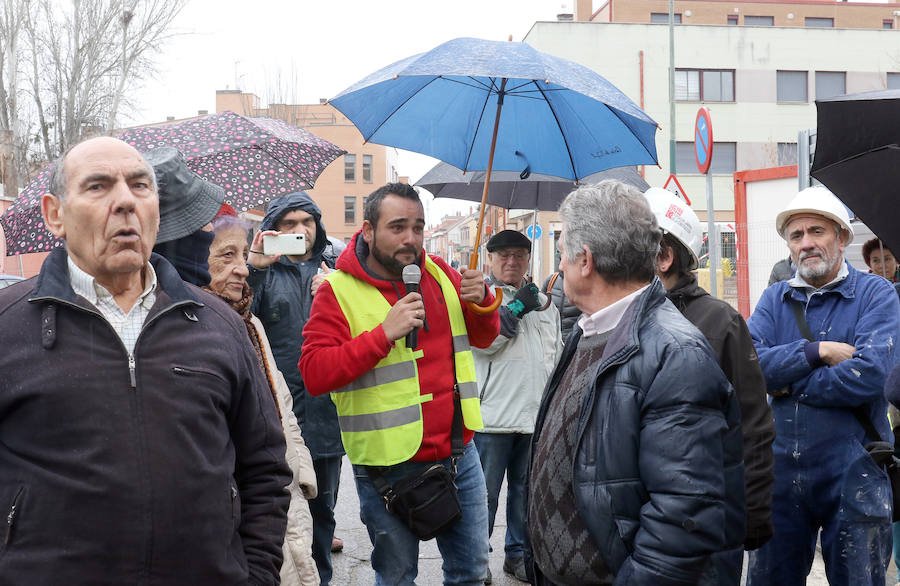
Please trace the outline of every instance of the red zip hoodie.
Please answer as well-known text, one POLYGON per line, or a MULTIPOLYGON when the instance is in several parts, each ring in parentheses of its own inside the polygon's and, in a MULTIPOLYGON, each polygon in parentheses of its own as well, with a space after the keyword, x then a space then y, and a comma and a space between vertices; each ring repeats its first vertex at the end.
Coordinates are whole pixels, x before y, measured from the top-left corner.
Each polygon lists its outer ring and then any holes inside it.
MULTIPOLYGON (((298 365, 308 392, 316 397, 348 384, 370 370, 389 353, 394 343, 386 338, 381 325, 352 339, 349 327, 329 283, 325 282, 318 289, 314 297, 310 317, 303 331, 304 340, 298 365)), ((451 328, 445 300, 438 281, 423 268, 420 289, 425 307, 425 326, 418 332, 416 349, 424 353, 417 361, 420 393, 433 395, 433 400, 422 403, 424 431, 422 443, 412 461, 432 461, 449 457, 451 452, 450 435, 453 405, 452 391, 455 382, 451 328)), ((376 287, 391 305, 406 294, 404 282, 380 279, 367 272, 362 263, 368 254, 368 247, 358 231, 337 261, 336 267, 376 287)), ((458 297, 448 302, 461 303, 470 343, 473 347, 487 348, 499 333, 499 318, 496 311, 484 316, 473 313, 458 297)), ((461 277, 439 257, 428 255, 452 281, 458 293, 461 277)), ((494 300, 489 288, 482 303, 485 307, 494 300)), ((473 438, 473 432, 466 427, 463 440, 467 443, 473 438)))

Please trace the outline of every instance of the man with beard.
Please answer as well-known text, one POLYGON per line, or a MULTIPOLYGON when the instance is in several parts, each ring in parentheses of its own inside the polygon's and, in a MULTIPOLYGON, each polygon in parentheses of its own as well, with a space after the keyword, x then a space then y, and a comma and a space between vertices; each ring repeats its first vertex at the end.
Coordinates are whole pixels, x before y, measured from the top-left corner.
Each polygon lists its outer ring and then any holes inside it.
POLYGON ((472 436, 482 425, 471 346, 487 348, 500 331, 498 314, 476 314, 466 302, 487 306, 494 301, 479 271, 465 268, 460 275, 437 256, 423 255, 424 209, 413 187, 396 182, 377 189, 365 201, 363 226, 337 260, 337 271, 327 276, 315 295, 311 315, 306 327, 299 367, 310 394, 318 397, 330 392, 336 405, 345 450, 353 466, 362 516, 374 548, 371 558, 377 584, 412 584, 417 574, 419 538, 387 509, 379 489, 439 464, 454 472, 462 518, 436 537, 443 558, 444 584, 478 584, 486 577, 488 560, 488 514, 485 481, 472 436), (411 292, 401 278, 406 265, 415 265, 422 272, 418 292, 411 292), (461 457, 451 457, 453 441, 460 442, 461 457), (453 434, 454 414, 459 429, 453 434))
POLYGON ((804 188, 776 218, 776 231, 786 240, 798 272, 792 279, 774 284, 764 291, 748 324, 766 380, 775 419, 773 514, 773 539, 751 555, 747 585, 803 585, 812 563, 819 531, 829 584, 837 585, 883 584, 891 553, 891 488, 886 474, 865 451, 864 445, 875 440, 893 441, 883 391, 886 378, 895 362, 893 347, 900 331, 900 306, 891 285, 882 277, 857 271, 843 259, 843 252, 854 236, 846 209, 825 187, 804 188))

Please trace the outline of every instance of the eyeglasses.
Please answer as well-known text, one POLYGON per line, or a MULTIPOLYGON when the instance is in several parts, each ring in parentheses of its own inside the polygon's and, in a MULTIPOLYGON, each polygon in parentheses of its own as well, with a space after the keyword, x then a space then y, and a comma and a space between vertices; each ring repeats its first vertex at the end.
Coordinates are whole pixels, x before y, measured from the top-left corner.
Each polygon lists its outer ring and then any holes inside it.
POLYGON ((528 257, 528 252, 520 249, 521 250, 499 250, 494 252, 497 256, 503 260, 508 260, 511 256, 518 260, 523 260, 528 257))

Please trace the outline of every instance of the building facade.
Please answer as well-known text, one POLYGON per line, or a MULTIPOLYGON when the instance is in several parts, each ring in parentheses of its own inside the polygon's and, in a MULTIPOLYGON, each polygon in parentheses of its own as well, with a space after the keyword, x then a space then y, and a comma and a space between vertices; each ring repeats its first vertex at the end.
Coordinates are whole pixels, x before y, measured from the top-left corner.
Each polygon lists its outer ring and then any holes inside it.
MULTIPOLYGON (((646 179, 652 186, 662 186, 673 168, 699 216, 705 220, 706 200, 705 178, 698 174, 694 156, 693 129, 698 109, 703 106, 711 112, 714 146, 712 169, 716 221, 734 221, 733 172, 796 164, 798 131, 816 127, 815 99, 841 94, 900 87, 900 37, 896 30, 783 26, 682 25, 674 26, 675 82, 675 163, 670 162, 669 83, 669 27, 665 24, 592 21, 588 22, 538 22, 524 40, 539 50, 577 61, 606 77, 661 125, 657 140, 660 167, 645 167, 646 179)), ((779 2, 726 2, 694 0, 675 4, 686 15, 687 5, 715 5, 724 14, 736 7, 767 6, 774 12, 783 8, 779 2)), ((647 13, 669 3, 664 0, 609 0, 613 19, 618 19, 629 5, 638 5, 647 13)), ((827 3, 833 11, 836 3, 796 2, 795 19, 803 16, 798 7, 818 8, 827 3)), ((897 5, 877 5, 888 14, 897 5)))

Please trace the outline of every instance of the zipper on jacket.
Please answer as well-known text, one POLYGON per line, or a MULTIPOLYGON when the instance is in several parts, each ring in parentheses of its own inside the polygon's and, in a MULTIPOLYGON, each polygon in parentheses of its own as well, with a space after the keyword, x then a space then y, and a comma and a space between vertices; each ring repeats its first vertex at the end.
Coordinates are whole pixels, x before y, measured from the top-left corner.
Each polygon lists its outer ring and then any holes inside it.
POLYGON ((136 390, 136 362, 133 354, 129 353, 128 357, 128 361, 130 378, 131 388, 136 390))
POLYGON ((22 494, 24 491, 24 487, 20 487, 14 498, 9 512, 6 519, 7 525, 4 541, 4 545, 8 545, 10 540, 18 509, 18 504, 22 494))

